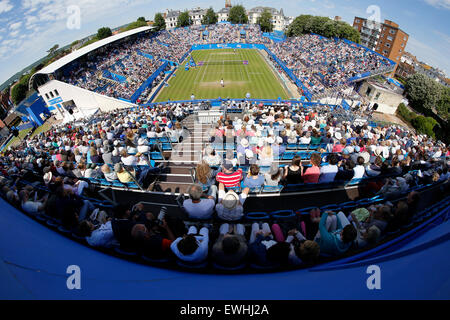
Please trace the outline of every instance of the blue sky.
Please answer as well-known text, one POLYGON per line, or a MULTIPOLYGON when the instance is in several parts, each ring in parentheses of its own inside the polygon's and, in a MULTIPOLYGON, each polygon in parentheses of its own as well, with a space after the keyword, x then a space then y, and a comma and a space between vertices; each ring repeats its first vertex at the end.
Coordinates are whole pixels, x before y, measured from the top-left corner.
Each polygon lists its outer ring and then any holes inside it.
MULTIPOLYGON (((212 5, 216 11, 224 6, 224 0, 169 0, 163 1, 155 0, 0 0, 0 71, 0 84, 20 70, 46 55, 46 51, 55 44, 62 46, 94 33, 102 26, 116 27, 134 21, 140 16, 152 19, 155 13, 170 9, 186 9, 194 7, 208 7, 212 5), (80 9, 81 24, 79 29, 67 29, 69 14, 67 8, 72 5, 77 5, 80 9)), ((421 60, 441 69, 450 75, 450 62, 448 58, 450 51, 450 0, 384 0, 380 1, 366 0, 261 0, 232 0, 232 4, 242 4, 248 9, 259 5, 283 8, 286 15, 295 16, 302 14, 309 14, 333 17, 338 15, 351 24, 355 16, 369 17, 372 13, 365 12, 370 5, 379 6, 381 20, 388 19, 397 22, 410 37, 406 50, 414 54, 421 60)))

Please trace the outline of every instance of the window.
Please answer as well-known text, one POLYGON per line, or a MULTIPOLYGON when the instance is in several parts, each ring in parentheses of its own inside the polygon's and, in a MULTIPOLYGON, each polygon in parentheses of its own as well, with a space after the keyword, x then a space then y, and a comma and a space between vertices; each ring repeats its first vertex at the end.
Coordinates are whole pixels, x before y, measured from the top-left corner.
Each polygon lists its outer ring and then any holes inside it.
POLYGON ((52 99, 53 97, 54 99, 54 95, 53 92, 49 92, 49 93, 52 99))
POLYGON ((390 44, 388 43, 385 44, 386 47, 390 47, 390 44))
POLYGON ((56 96, 59 96, 59 94, 57 90, 55 89, 54 91, 56 96))
POLYGON ((396 32, 396 30, 392 29, 388 32, 391 34, 395 34, 396 32))
POLYGON ((388 53, 388 51, 384 50, 383 53, 385 55, 389 54, 388 53))
POLYGON ((388 36, 387 39, 388 41, 392 41, 394 39, 390 36, 388 36))
POLYGON ((47 100, 49 100, 49 95, 47 94, 45 94, 47 100))
POLYGON ((378 100, 381 95, 381 93, 377 93, 375 97, 375 100, 378 100))
POLYGON ((359 19, 355 19, 356 24, 357 23, 360 23, 360 20, 359 19))
POLYGON ((404 45, 406 44, 402 43, 401 46, 404 47, 404 45))

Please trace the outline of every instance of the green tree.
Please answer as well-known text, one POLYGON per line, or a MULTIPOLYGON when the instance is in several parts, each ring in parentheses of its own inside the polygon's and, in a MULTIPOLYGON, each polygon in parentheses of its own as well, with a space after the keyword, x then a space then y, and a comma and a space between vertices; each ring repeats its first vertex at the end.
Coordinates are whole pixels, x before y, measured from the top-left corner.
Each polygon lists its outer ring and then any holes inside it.
POLYGON ((147 22, 146 21, 138 20, 136 21, 131 23, 125 27, 120 30, 120 32, 128 31, 134 29, 142 27, 147 26, 147 22))
POLYGON ((156 31, 164 30, 166 29, 166 25, 165 20, 162 14, 160 13, 156 13, 155 15, 154 22, 153 26, 154 26, 156 31))
POLYGON ((272 23, 272 16, 271 12, 267 9, 263 9, 265 10, 261 13, 261 15, 257 20, 257 24, 260 25, 261 31, 266 32, 272 32, 274 27, 272 23))
POLYGON ((51 57, 57 50, 58 50, 59 46, 57 43, 56 45, 55 45, 47 51, 51 57))
POLYGON ((442 90, 439 86, 439 84, 426 76, 418 73, 407 78, 405 89, 409 101, 411 106, 418 111, 424 113, 428 115, 432 115, 432 108, 436 107, 438 102, 441 100, 442 90))
POLYGON ((216 24, 218 21, 218 16, 214 11, 212 7, 210 7, 207 11, 202 20, 202 25, 209 25, 216 24))
POLYGON ((139 21, 146 22, 146 21, 145 17, 140 17, 136 20, 139 21))
POLYGON ((412 119, 411 123, 416 130, 420 133, 425 134, 430 137, 435 138, 434 127, 438 124, 437 121, 430 117, 425 117, 420 115, 412 119))
POLYGON ((192 24, 192 20, 191 19, 188 12, 186 11, 180 14, 177 21, 177 27, 184 27, 189 26, 192 24))
POLYGON ((13 103, 17 105, 19 103, 24 99, 26 98, 26 94, 28 90, 28 86, 22 83, 17 83, 19 84, 15 85, 11 91, 11 98, 13 103))
POLYGON ((440 116, 446 120, 448 120, 449 113, 450 107, 450 88, 442 86, 441 87, 441 97, 437 103, 436 106, 437 111, 439 116, 440 116))
POLYGON ((296 17, 293 22, 289 25, 288 29, 287 34, 290 37, 295 36, 299 36, 311 32, 308 30, 306 30, 306 28, 313 16, 309 15, 301 15, 297 17, 296 17))
POLYGON ((97 38, 98 40, 102 40, 103 39, 111 36, 112 34, 112 32, 110 28, 108 27, 103 27, 99 29, 97 33, 97 38))
POLYGON ((348 24, 344 22, 340 21, 334 21, 327 17, 323 17, 307 15, 301 15, 296 17, 289 27, 286 33, 289 37, 295 36, 299 36, 305 34, 313 33, 321 35, 330 38, 336 37, 340 38, 344 38, 354 42, 359 43, 360 41, 360 36, 359 32, 348 24))
POLYGON ((248 23, 248 17, 245 8, 241 5, 235 5, 237 6, 233 6, 230 10, 228 21, 234 24, 244 24, 248 23))

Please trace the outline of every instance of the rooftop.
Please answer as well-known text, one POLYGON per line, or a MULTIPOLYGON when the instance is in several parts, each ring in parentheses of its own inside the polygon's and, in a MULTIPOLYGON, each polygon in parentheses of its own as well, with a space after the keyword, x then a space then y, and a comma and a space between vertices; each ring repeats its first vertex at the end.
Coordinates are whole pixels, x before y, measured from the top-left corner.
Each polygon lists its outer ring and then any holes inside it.
POLYGON ((51 74, 68 64, 87 54, 96 50, 104 46, 133 35, 143 32, 148 31, 153 29, 153 27, 149 27, 147 26, 120 33, 98 41, 94 43, 73 52, 54 62, 40 70, 35 74, 51 74))

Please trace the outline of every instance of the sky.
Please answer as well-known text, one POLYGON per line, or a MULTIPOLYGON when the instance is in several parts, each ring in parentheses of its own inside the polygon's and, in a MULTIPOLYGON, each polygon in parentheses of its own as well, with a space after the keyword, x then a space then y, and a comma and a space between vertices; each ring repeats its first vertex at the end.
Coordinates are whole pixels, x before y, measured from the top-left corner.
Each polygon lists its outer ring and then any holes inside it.
MULTIPOLYGON (((156 12, 163 12, 167 9, 177 9, 182 10, 197 7, 207 8, 211 6, 217 11, 224 7, 225 0, 54 0, 0 0, 0 84, 5 81, 17 72, 45 56, 48 50, 56 44, 64 46, 94 33, 102 26, 113 28, 132 22, 142 15, 151 21, 156 12)), ((242 4, 248 9, 258 6, 274 7, 278 9, 283 8, 285 15, 296 17, 301 14, 310 14, 330 17, 341 16, 345 22, 352 24, 355 16, 367 18, 374 17, 378 11, 380 20, 388 19, 398 23, 401 29, 410 35, 406 50, 417 56, 419 60, 445 71, 448 77, 450 73, 450 0, 327 0, 232 0, 232 4, 242 4)))

